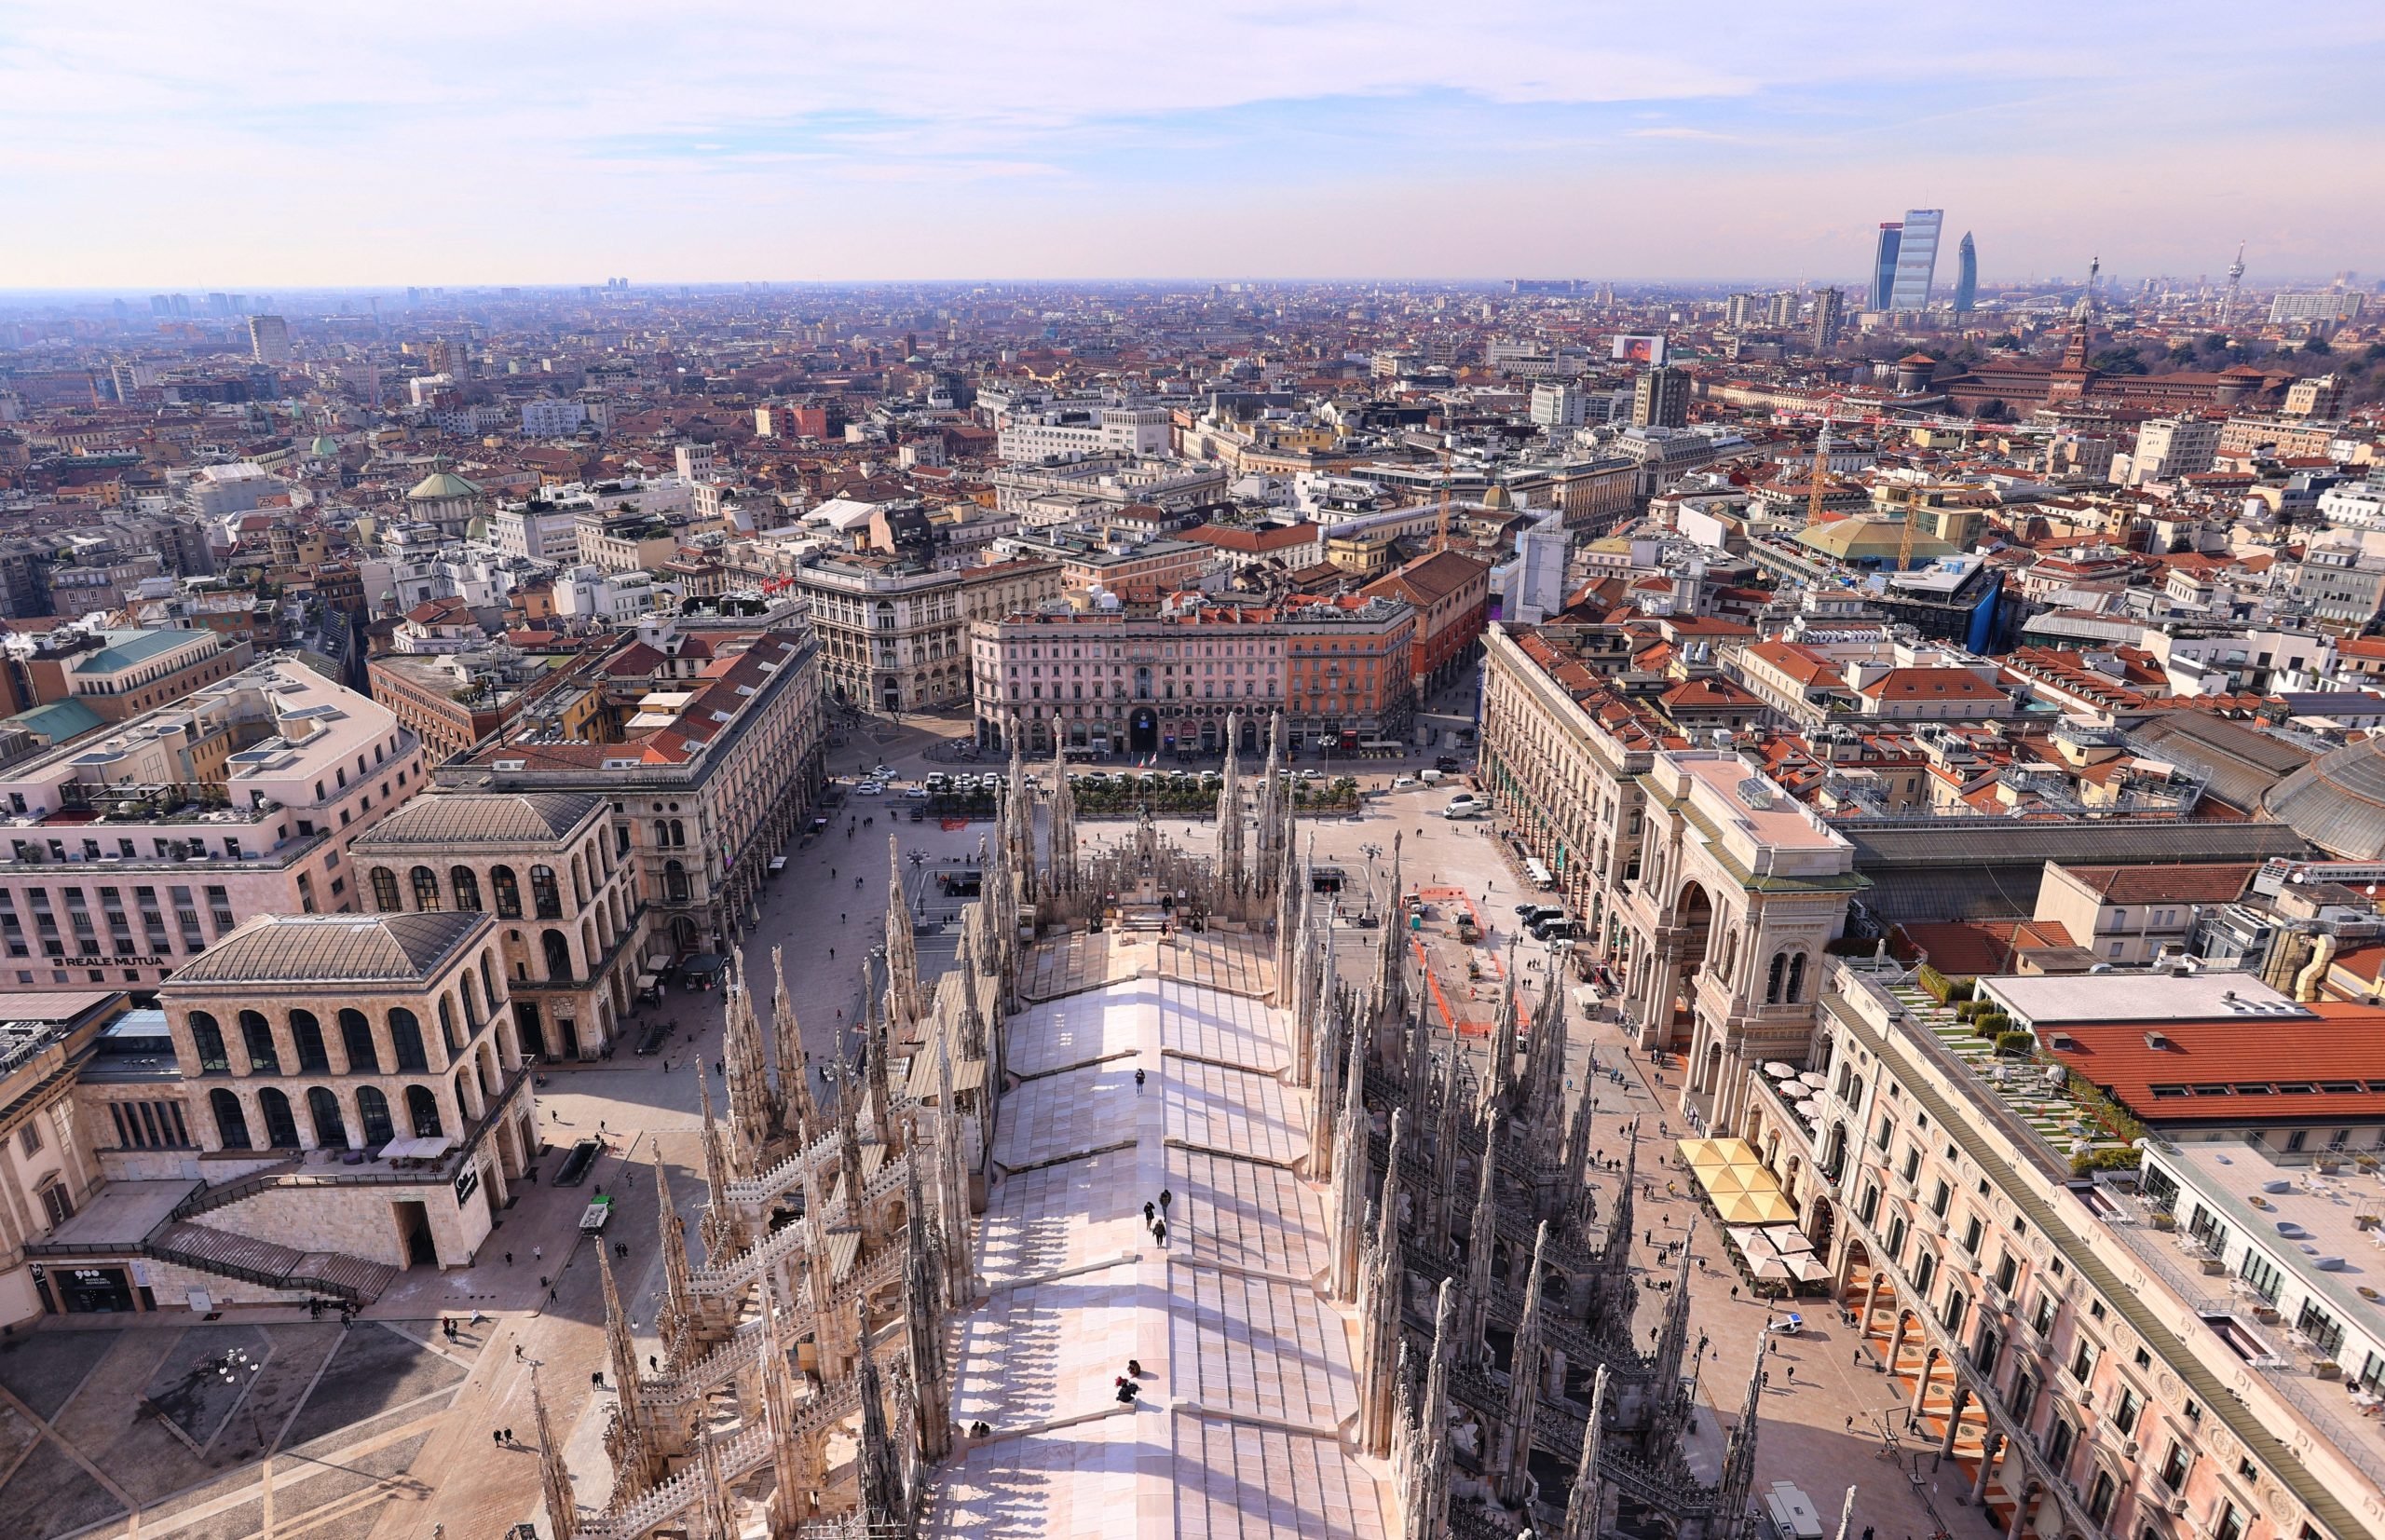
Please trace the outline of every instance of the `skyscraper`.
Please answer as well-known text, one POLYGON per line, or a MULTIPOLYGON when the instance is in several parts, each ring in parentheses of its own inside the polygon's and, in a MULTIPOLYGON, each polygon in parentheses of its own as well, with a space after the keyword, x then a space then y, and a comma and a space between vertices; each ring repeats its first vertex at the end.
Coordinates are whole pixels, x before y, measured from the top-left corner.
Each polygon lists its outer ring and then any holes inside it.
POLYGON ((1898 311, 1921 311, 1928 307, 1942 226, 1942 210, 1908 210, 1904 217, 1895 265, 1893 287, 1888 308, 1898 311))
POLYGON ((1844 295, 1836 287, 1827 287, 1815 292, 1811 337, 1812 347, 1816 352, 1829 351, 1838 340, 1843 321, 1844 295))
POLYGON ((266 364, 288 364, 292 357, 287 325, 284 318, 275 315, 259 315, 249 318, 248 325, 254 361, 266 364))
POLYGON ((1877 312, 1889 308, 1894 288, 1901 250, 1902 225, 1898 223, 1883 223, 1879 227, 1872 279, 1869 308, 1877 312))
POLYGON ((1966 231, 1958 244, 1958 264, 1953 308, 1959 314, 1968 314, 1974 310, 1977 292, 1977 266, 1976 252, 1972 233, 1966 231))

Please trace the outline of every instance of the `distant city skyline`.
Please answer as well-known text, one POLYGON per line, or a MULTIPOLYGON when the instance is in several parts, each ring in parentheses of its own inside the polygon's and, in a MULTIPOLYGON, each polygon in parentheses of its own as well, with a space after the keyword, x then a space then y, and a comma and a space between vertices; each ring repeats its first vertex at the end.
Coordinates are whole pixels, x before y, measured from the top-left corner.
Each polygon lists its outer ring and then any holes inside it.
POLYGON ((1081 10, 1037 3, 911 16, 893 7, 803 15, 695 1, 659 27, 651 10, 596 0, 558 20, 509 7, 412 7, 359 29, 346 13, 269 2, 224 17, 141 0, 97 11, 0 0, 0 195, 20 216, 0 252, 0 289, 303 289, 569 282, 577 266, 638 282, 1097 279, 1183 274, 1310 279, 1583 276, 1624 281, 1732 281, 1753 268, 1860 293, 1879 221, 1907 208, 1942 208, 1987 250, 1983 288, 2084 267, 2220 280, 2241 238, 2256 287, 2373 267, 2385 238, 2384 107, 2361 85, 2385 64, 2385 12, 2324 3, 2251 27, 2215 6, 2006 7, 1988 17, 1842 5, 1800 10, 1727 4, 1689 36, 1672 17, 1610 6, 1302 9, 1228 4, 1182 17, 1122 9, 1091 27, 1081 10))

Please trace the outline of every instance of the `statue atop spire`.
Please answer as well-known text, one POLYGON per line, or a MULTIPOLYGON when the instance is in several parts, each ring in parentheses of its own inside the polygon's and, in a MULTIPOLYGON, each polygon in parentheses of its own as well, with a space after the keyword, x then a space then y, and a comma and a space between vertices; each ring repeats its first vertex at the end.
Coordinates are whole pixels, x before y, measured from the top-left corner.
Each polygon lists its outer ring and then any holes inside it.
POLYGON ((950 1380, 943 1341, 945 1258, 929 1224, 918 1158, 906 1163, 904 1280, 906 1336, 913 1389, 918 1398, 918 1437, 920 1458, 931 1462, 942 1459, 951 1450, 950 1380))
POLYGON ((1765 1382, 1766 1337, 1759 1335, 1739 1418, 1729 1438, 1715 1499, 1715 1540, 1744 1540, 1754 1532, 1749 1506, 1758 1431, 1758 1411, 1765 1382))

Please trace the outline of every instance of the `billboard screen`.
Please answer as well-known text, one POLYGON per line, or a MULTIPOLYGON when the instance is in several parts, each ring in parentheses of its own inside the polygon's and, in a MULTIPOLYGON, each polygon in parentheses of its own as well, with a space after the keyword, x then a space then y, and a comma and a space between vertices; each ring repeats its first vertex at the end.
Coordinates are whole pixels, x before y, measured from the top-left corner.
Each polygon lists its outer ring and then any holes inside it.
POLYGON ((1656 366, 1665 363, 1666 337, 1662 334, 1616 334, 1613 342, 1612 360, 1656 366))

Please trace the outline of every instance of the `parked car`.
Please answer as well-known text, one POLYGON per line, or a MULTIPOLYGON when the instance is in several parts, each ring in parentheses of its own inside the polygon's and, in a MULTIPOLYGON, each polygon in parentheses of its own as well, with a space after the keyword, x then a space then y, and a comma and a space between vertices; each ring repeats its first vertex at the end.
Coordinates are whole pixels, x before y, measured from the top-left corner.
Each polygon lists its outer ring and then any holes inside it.
POLYGON ((1456 756, 1442 756, 1436 758, 1434 768, 1437 771, 1446 774, 1457 772, 1461 768, 1461 762, 1456 756))
POLYGON ((1391 784, 1391 789, 1396 791, 1413 788, 1420 784, 1415 776, 1402 775, 1395 778, 1391 784))

